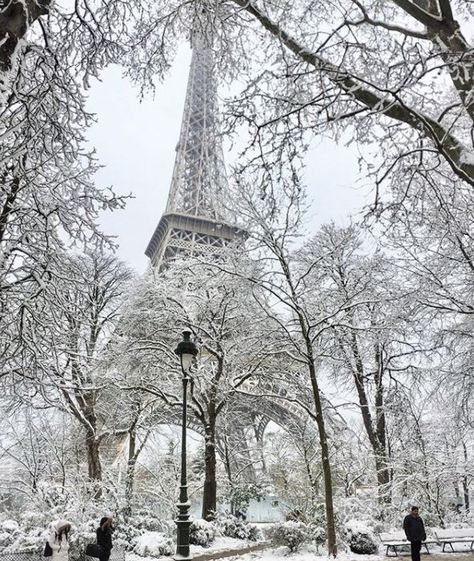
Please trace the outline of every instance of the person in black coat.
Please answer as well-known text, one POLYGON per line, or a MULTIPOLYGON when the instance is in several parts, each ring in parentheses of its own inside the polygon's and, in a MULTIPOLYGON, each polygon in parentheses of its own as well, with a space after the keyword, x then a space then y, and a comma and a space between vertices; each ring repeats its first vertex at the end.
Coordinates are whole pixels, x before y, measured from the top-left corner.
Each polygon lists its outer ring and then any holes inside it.
POLYGON ((419 508, 416 506, 411 506, 411 512, 404 518, 403 525, 403 529, 405 532, 407 539, 411 544, 411 555, 412 561, 420 561, 420 554, 422 542, 426 540, 426 534, 424 524, 422 519, 419 515, 419 508))
POLYGON ((100 561, 109 561, 110 556, 112 547, 112 534, 114 530, 112 525, 113 521, 112 517, 103 517, 100 521, 100 525, 96 532, 97 539, 97 543, 100 547, 100 561))

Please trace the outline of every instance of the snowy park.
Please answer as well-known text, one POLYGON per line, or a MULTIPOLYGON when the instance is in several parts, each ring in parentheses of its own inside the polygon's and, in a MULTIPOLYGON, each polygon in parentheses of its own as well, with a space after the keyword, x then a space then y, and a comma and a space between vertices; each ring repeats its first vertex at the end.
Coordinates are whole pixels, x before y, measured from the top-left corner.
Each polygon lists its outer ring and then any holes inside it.
POLYGON ((304 561, 333 558, 343 561, 381 561, 390 557, 474 560, 474 204, 474 2, 470 0, 65 0, 0 0, 0 561, 156 561, 175 560, 304 561))

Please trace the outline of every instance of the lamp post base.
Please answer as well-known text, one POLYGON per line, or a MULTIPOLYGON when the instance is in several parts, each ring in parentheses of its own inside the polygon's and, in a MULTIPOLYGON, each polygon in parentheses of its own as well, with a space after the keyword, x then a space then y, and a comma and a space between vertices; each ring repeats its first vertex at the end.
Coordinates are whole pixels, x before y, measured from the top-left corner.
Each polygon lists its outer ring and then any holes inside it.
POLYGON ((177 526, 177 543, 176 552, 174 556, 174 560, 181 561, 192 560, 192 555, 190 552, 190 545, 189 541, 191 521, 190 516, 190 503, 186 501, 187 502, 179 502, 177 505, 179 512, 175 522, 177 526))

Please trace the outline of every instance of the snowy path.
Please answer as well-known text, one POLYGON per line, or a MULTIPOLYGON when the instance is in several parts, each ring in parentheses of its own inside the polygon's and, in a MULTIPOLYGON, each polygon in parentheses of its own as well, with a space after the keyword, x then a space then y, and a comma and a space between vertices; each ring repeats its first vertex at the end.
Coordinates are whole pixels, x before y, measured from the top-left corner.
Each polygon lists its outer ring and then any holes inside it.
MULTIPOLYGON (((230 558, 226 556, 228 561, 327 561, 328 557, 323 554, 318 554, 313 551, 305 551, 289 554, 287 548, 270 548, 268 547, 263 550, 234 556, 230 558)), ((403 561, 410 561, 410 554, 399 555, 399 557, 387 557, 383 555, 359 555, 348 553, 340 553, 335 561, 389 561, 393 559, 403 561)), ((474 552, 465 551, 452 553, 436 553, 422 556, 422 560, 427 561, 474 561, 474 552)), ((217 555, 211 558, 216 560, 225 558, 217 555)))
POLYGON ((245 547, 241 547, 222 551, 210 551, 210 552, 198 555, 194 555, 194 561, 212 561, 226 558, 227 559, 234 558, 232 559, 257 558, 259 557, 251 557, 252 555, 256 555, 263 550, 269 549, 270 545, 264 542, 260 542, 260 543, 249 545, 245 547))

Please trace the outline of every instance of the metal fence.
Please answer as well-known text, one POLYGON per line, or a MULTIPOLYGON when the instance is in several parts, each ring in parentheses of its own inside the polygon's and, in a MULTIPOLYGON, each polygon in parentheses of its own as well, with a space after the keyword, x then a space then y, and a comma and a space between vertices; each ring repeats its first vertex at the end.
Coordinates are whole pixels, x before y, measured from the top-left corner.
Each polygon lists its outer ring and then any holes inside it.
POLYGON ((16 551, 14 552, 0 552, 0 561, 43 561, 42 551, 16 551))
MULTIPOLYGON (((4 552, 0 552, 0 561, 45 561, 42 550, 40 551, 24 551, 4 552)), ((109 561, 125 561, 125 550, 121 548, 113 548, 110 557, 109 561)), ((98 561, 97 558, 87 556, 84 552, 80 552, 79 555, 70 554, 70 559, 79 559, 79 561, 98 561)))

